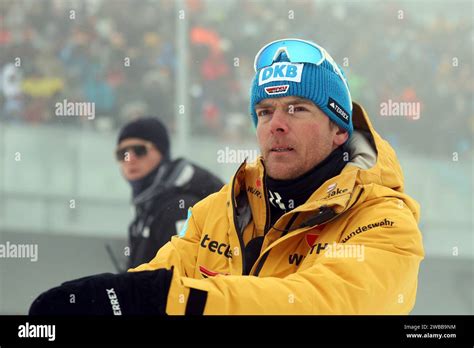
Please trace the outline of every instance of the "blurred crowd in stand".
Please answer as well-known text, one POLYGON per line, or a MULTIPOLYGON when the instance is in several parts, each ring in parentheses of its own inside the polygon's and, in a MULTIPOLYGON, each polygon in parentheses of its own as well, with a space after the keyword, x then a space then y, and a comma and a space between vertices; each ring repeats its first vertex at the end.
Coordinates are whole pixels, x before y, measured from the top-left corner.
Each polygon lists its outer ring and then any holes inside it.
MULTIPOLYGON (((184 14, 188 27, 188 90, 193 134, 216 136, 230 136, 235 140, 253 138, 254 132, 248 116, 248 96, 255 54, 264 43, 283 37, 294 37, 311 39, 325 47, 346 71, 354 100, 361 101, 370 114, 378 131, 395 145, 435 157, 445 157, 455 151, 461 153, 472 152, 472 138, 474 133, 472 50, 473 24, 469 9, 456 8, 446 13, 440 2, 420 13, 399 3, 286 1, 188 0, 184 14), (381 103, 418 102, 421 108, 419 118, 407 116, 381 116, 381 103)), ((174 0, 143 1, 123 0, 70 1, 56 0, 1 0, 0 5, 0 122, 12 124, 58 124, 71 127, 86 127, 99 130, 115 130, 129 120, 144 114, 154 114, 163 118, 172 132, 176 130, 175 76, 178 69, 176 55, 176 26, 182 13, 174 0), (94 102, 96 116, 93 123, 86 118, 58 117, 55 113, 55 104, 64 102, 94 102)))

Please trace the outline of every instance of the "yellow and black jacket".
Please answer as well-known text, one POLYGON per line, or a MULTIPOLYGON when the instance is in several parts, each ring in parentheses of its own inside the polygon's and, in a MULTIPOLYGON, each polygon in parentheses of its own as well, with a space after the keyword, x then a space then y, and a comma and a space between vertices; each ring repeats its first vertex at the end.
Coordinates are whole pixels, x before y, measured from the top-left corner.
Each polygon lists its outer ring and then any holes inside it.
POLYGON ((421 233, 418 228, 419 204, 404 193, 403 175, 394 150, 373 128, 365 111, 354 102, 353 119, 355 131, 347 144, 349 161, 340 174, 328 180, 315 191, 306 202, 280 217, 274 226, 269 226, 268 202, 265 186, 265 169, 261 157, 253 164, 243 163, 229 184, 190 208, 186 224, 182 232, 159 250, 155 259, 130 271, 141 271, 165 268, 174 270, 166 308, 167 314, 406 314, 411 311, 415 303, 419 265, 424 256, 421 233), (265 235, 260 255, 249 273, 245 274, 245 246, 253 237, 265 235))

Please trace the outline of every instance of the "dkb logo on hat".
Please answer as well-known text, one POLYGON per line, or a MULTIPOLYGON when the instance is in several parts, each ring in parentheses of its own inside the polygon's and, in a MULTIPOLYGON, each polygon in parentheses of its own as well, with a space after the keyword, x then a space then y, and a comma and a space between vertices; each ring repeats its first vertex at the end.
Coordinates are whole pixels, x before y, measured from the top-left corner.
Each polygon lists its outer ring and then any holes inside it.
POLYGON ((259 76, 259 86, 263 84, 275 81, 288 81, 301 82, 301 77, 303 69, 304 64, 278 63, 276 63, 271 66, 261 70, 259 76))
POLYGON ((255 112, 255 107, 262 99, 290 96, 295 96, 311 100, 317 106, 335 123, 351 135, 353 131, 352 114, 352 102, 347 82, 342 70, 333 59, 323 48, 312 42, 295 39, 285 39, 276 41, 267 45, 260 50, 255 59, 256 74, 252 82, 250 100, 250 110, 255 127, 257 123, 257 116, 255 112))

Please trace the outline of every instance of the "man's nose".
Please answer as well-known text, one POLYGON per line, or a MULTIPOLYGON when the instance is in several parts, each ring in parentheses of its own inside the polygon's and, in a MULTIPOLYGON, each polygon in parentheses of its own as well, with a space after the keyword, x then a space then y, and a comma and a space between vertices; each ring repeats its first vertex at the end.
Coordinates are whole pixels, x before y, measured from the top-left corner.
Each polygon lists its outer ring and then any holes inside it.
POLYGON ((286 133, 288 130, 288 117, 289 119, 288 111, 284 109, 280 108, 276 108, 273 113, 270 124, 271 128, 271 132, 274 133, 280 132, 281 133, 286 133))

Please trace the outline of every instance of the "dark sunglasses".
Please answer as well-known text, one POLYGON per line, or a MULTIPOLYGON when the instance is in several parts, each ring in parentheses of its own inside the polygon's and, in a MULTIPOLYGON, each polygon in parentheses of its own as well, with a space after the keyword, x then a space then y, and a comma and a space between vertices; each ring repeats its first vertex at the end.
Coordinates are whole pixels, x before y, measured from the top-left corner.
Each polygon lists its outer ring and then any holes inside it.
POLYGON ((146 145, 131 145, 120 148, 117 149, 115 153, 116 155, 116 159, 119 161, 125 161, 127 154, 128 153, 133 152, 135 156, 139 157, 143 157, 147 155, 149 150, 150 145, 148 144, 146 145))

